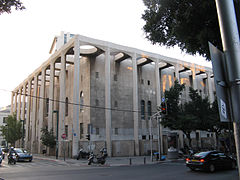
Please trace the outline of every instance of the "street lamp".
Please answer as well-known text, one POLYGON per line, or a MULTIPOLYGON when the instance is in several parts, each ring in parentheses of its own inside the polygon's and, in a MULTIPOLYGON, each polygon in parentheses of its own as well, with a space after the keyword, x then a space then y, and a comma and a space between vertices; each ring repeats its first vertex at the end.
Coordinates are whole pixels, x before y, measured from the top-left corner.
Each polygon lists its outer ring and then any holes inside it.
POLYGON ((26 120, 20 120, 22 123, 22 148, 24 148, 24 121, 26 120))
POLYGON ((56 113, 57 117, 57 121, 56 134, 56 159, 58 159, 58 131, 59 117, 59 111, 58 110, 54 110, 53 113, 56 113))

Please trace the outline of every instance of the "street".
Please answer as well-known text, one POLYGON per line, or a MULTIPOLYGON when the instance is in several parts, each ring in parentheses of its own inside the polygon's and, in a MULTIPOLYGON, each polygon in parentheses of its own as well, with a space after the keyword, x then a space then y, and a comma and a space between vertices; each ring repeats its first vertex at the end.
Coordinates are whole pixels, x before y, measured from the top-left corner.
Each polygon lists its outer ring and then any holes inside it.
POLYGON ((70 164, 63 161, 55 162, 57 161, 35 159, 31 162, 19 162, 15 165, 8 165, 5 159, 0 169, 0 179, 9 180, 51 180, 64 180, 69 179, 73 180, 77 179, 88 180, 96 180, 94 179, 103 180, 120 180, 122 179, 127 180, 131 180, 135 179, 140 180, 152 180, 156 179, 171 180, 180 180, 178 179, 187 180, 203 180, 238 180, 238 175, 237 170, 218 171, 214 173, 210 173, 204 172, 199 171, 193 172, 186 168, 184 162, 167 162, 159 164, 129 166, 90 166, 83 164, 70 164))

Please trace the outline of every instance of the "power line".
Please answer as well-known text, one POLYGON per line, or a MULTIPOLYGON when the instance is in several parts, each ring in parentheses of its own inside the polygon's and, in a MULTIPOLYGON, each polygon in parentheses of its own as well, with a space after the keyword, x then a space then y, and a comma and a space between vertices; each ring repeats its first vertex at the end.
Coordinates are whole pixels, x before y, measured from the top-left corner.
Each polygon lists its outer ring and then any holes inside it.
MULTIPOLYGON (((52 99, 44 97, 36 96, 30 94, 30 95, 26 93, 24 94, 25 93, 21 93, 14 91, 12 91, 4 89, 0 89, 2 91, 6 91, 12 93, 18 93, 16 94, 21 95, 25 96, 24 95, 28 97, 28 96, 32 98, 41 99, 46 101, 47 100, 59 103, 62 103, 67 104, 80 106, 88 108, 100 109, 107 110, 123 112, 128 112, 132 113, 136 112, 138 113, 142 113, 142 112, 137 110, 137 111, 125 109, 109 108, 104 107, 100 106, 95 106, 89 105, 78 103, 70 102, 66 103, 66 101, 56 100, 58 99, 52 99)), ((151 110, 151 114, 157 113, 152 111, 151 110)), ((148 113, 150 112, 145 112, 143 113, 149 115, 148 113)))

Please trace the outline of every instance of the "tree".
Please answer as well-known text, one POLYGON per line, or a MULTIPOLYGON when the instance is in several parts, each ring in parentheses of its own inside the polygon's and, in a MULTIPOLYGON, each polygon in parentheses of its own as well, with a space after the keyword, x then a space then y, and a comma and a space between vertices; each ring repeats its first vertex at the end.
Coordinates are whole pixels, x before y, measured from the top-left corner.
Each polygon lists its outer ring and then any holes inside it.
POLYGON ((14 7, 16 11, 17 10, 22 10, 26 8, 24 7, 22 2, 19 0, 1 0, 0 3, 0 15, 4 13, 4 12, 9 13, 11 13, 12 9, 12 7, 14 7))
MULTIPOLYGON (((209 51, 208 42, 209 41, 213 44, 220 49, 222 49, 222 45, 215 2, 214 0, 147 0, 142 0, 147 8, 142 16, 142 18, 145 22, 143 29, 146 34, 146 38, 150 40, 154 44, 164 45, 170 47, 172 47, 176 45, 180 47, 181 50, 192 55, 199 54, 207 58, 205 59, 210 59, 210 55, 209 51)), ((234 0, 235 8, 238 19, 238 27, 240 30, 240 0, 234 0)))
POLYGON ((56 144, 56 136, 55 138, 53 130, 52 128, 49 132, 47 128, 42 128, 41 130, 42 134, 40 139, 41 139, 43 145, 48 146, 46 147, 54 148, 56 144))
POLYGON ((6 121, 6 127, 5 125, 1 126, 0 125, 0 130, 3 137, 7 142, 14 146, 15 146, 15 142, 20 139, 22 138, 22 125, 21 121, 17 121, 15 113, 14 115, 9 115, 6 121))
POLYGON ((165 127, 167 127, 173 130, 181 130, 186 136, 189 141, 189 145, 191 146, 191 139, 190 135, 192 131, 196 130, 197 126, 195 122, 197 122, 197 117, 190 113, 186 113, 183 106, 181 106, 180 100, 180 96, 185 87, 184 83, 182 85, 177 82, 179 81, 175 81, 173 86, 167 91, 165 91, 165 97, 167 101, 167 115, 164 116, 161 122, 161 124, 165 127))

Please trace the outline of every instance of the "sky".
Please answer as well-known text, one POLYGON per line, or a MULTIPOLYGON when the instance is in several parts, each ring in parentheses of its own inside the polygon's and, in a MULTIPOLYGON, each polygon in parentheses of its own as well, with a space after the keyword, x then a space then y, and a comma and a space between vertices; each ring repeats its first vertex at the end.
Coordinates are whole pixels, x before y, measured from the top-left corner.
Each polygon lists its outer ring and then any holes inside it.
POLYGON ((0 107, 6 106, 11 103, 11 92, 36 69, 45 61, 50 57, 49 52, 54 36, 59 35, 61 31, 69 32, 73 34, 77 34, 118 44, 132 47, 174 58, 193 62, 202 65, 211 66, 211 64, 206 62, 203 57, 195 56, 191 56, 181 52, 178 48, 168 48, 157 45, 153 45, 145 37, 143 29, 144 23, 141 17, 144 12, 145 7, 142 0, 53 0, 22 0, 26 10, 20 11, 14 11, 10 14, 4 14, 0 15, 0 21, 1 25, 0 32, 0 107))

